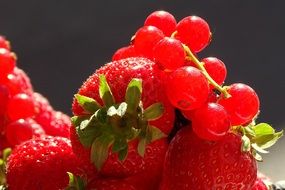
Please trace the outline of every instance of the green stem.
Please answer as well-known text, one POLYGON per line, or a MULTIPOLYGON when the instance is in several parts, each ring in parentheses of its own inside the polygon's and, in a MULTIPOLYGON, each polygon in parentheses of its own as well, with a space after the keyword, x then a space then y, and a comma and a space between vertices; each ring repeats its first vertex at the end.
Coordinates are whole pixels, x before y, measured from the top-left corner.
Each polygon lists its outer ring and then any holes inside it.
POLYGON ((228 98, 232 96, 227 92, 226 88, 224 88, 215 82, 212 78, 207 72, 204 66, 203 67, 203 63, 198 60, 196 56, 192 53, 188 46, 187 46, 183 44, 183 47, 186 53, 187 57, 188 57, 195 63, 199 70, 201 70, 201 71, 207 79, 211 85, 212 85, 219 91, 223 94, 225 98, 228 98))

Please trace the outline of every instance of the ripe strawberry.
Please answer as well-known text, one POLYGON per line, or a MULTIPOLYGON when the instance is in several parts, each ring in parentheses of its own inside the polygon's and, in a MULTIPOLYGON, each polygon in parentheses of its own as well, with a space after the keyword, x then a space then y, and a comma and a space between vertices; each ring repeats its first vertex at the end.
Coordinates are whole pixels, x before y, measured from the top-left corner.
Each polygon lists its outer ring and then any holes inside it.
POLYGON ((7 182, 10 190, 24 190, 28 189, 33 190, 43 189, 41 190, 62 189, 68 186, 68 177, 67 172, 71 172, 75 174, 79 175, 79 161, 76 157, 72 151, 70 142, 68 139, 60 137, 45 137, 28 141, 27 141, 16 147, 12 152, 8 159, 7 166, 7 182))
POLYGON ((257 178, 251 190, 268 190, 268 189, 263 180, 259 178, 257 178))
POLYGON ((122 179, 97 179, 88 184, 87 189, 92 190, 139 190, 133 186, 134 185, 129 184, 126 180, 122 179))
POLYGON ((257 173, 256 163, 252 155, 247 152, 241 152, 241 145, 242 141, 240 136, 232 133, 229 133, 219 141, 215 142, 203 140, 197 137, 190 127, 185 127, 179 131, 171 142, 167 153, 164 167, 163 178, 161 186, 161 190, 175 190, 179 189, 182 190, 186 189, 205 190, 210 188, 215 189, 242 189, 247 190, 252 187, 256 179, 256 171, 257 173))
MULTIPOLYGON (((71 131, 71 139, 74 151, 81 159, 85 159, 86 164, 94 163, 99 170, 101 168, 100 174, 104 176, 113 176, 111 177, 123 176, 127 177, 144 171, 156 164, 157 160, 163 159, 167 146, 166 139, 151 143, 146 147, 144 158, 140 156, 144 155, 143 146, 147 144, 144 135, 152 130, 158 131, 154 128, 150 129, 147 125, 149 124, 159 128, 164 134, 169 134, 173 126, 174 116, 174 110, 164 95, 164 88, 159 69, 152 62, 147 59, 141 58, 129 58, 113 62, 107 64, 95 72, 82 86, 79 91, 73 104, 73 111, 79 123, 75 121, 76 133, 71 131), (144 110, 152 105, 155 110, 159 104, 154 104, 159 102, 163 104, 164 110, 163 115, 155 121, 140 121, 142 118, 136 114, 143 115, 143 110, 139 105, 138 97, 141 97, 144 110), (142 89, 142 94, 138 93, 134 97, 129 99, 137 101, 136 112, 123 111, 125 96, 128 97, 128 89, 138 89, 142 89), (107 90, 107 95, 109 92, 109 97, 113 97, 116 103, 114 107, 106 100, 108 95, 102 97, 102 89, 110 89, 112 91, 107 90), (108 124, 101 128, 104 116, 104 112, 109 117, 107 121, 119 120, 113 125, 113 123, 108 124), (92 116, 88 113, 88 109, 94 112, 88 105, 89 103, 96 107, 100 109, 92 116), (110 135, 102 136, 109 127, 114 127, 114 134, 110 135), (97 147, 105 146, 104 150, 108 151, 102 151, 97 154, 104 154, 104 156, 95 156, 97 147), (115 108, 127 114, 120 117, 118 111, 115 115, 111 115, 115 108), (92 133, 97 130, 102 130, 100 138, 96 137, 92 133), (104 88, 101 86, 104 82, 104 77, 100 74, 104 74, 108 82, 104 88), (138 130, 142 136, 137 136, 132 130, 138 130), (105 142, 115 137, 120 139, 111 140, 110 144, 105 142), (133 139, 134 137, 139 137, 139 142, 133 139), (143 135, 141 126, 145 126, 142 130, 146 130, 143 135), (78 138, 85 148, 80 143, 76 143, 78 138), (93 151, 90 152, 91 144, 93 151), (136 149, 140 150, 138 155, 136 149), (130 88, 130 84, 135 85, 130 88), (95 101, 99 103, 95 106, 95 101), (134 125, 138 129, 132 128, 134 125), (118 134, 123 135, 118 138, 118 134), (112 152, 107 150, 112 148, 112 152), (113 153, 118 151, 118 155, 113 153), (101 97, 106 98, 102 101, 101 97), (91 122, 86 123, 87 119, 91 122), (87 108, 83 109, 84 105, 87 108), (90 154, 92 158, 90 161, 90 154), (102 164, 107 160, 104 165, 102 164), (94 119, 94 125, 92 120, 94 119)), ((130 103, 129 109, 133 107, 130 103)), ((162 112, 157 110, 154 113, 162 112)))

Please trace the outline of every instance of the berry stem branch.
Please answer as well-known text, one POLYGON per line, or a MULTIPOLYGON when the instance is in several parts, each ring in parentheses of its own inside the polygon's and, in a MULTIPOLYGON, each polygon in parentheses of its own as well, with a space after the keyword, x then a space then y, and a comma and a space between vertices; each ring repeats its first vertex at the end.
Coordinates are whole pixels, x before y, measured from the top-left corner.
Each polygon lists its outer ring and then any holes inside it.
POLYGON ((231 95, 227 92, 226 88, 224 88, 215 82, 212 78, 208 73, 203 65, 203 63, 198 60, 196 56, 192 53, 188 46, 187 46, 183 44, 183 47, 186 53, 187 57, 189 57, 196 65, 201 71, 207 79, 209 82, 211 84, 219 91, 223 94, 225 98, 229 98, 230 96, 231 95))

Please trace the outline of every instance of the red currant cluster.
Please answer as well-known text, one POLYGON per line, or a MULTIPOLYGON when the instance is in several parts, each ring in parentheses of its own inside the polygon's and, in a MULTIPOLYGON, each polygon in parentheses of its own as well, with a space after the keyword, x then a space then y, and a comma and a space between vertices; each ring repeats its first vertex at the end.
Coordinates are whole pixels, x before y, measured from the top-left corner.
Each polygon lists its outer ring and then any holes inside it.
POLYGON ((187 16, 177 23, 173 15, 165 11, 156 11, 149 15, 145 21, 144 26, 139 29, 133 37, 130 45, 117 50, 113 56, 113 61, 129 57, 140 56, 148 58, 155 62, 166 74, 166 92, 169 99, 173 106, 181 110, 183 114, 187 119, 191 120, 193 129, 199 137, 209 140, 217 140, 226 134, 231 126, 244 125, 250 123, 257 116, 259 109, 259 98, 253 89, 246 84, 237 83, 222 87, 226 77, 227 72, 225 64, 219 59, 214 57, 208 57, 199 61, 196 54, 205 48, 211 42, 211 32, 208 23, 198 16, 187 16))
POLYGON ((4 37, 0 36, 0 110, 0 150, 1 150, 7 147, 12 147, 32 138, 41 136, 45 134, 51 135, 69 137, 69 117, 62 113, 53 110, 46 98, 44 98, 41 94, 34 92, 29 78, 24 71, 16 66, 16 55, 11 50, 9 42, 4 37))

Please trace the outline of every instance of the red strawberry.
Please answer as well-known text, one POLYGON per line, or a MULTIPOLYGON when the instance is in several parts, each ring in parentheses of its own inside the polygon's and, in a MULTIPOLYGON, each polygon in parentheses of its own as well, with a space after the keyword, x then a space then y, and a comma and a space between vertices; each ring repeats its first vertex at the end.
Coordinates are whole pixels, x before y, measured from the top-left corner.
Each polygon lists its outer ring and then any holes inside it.
POLYGON ((263 180, 259 178, 257 178, 251 190, 268 190, 268 188, 265 184, 263 180))
POLYGON ((138 190, 133 185, 129 184, 126 180, 122 179, 98 179, 93 181, 89 184, 88 185, 87 189, 90 190, 138 190))
POLYGON ((68 184, 68 177, 67 172, 71 172, 75 174, 79 175, 79 161, 76 157, 72 151, 70 143, 68 139, 60 137, 44 137, 46 138, 41 138, 24 142, 24 143, 16 147, 12 152, 8 159, 7 166, 7 179, 8 185, 10 190, 36 190, 40 189, 44 190, 59 189, 64 189, 68 184))
MULTIPOLYGON (((141 58, 129 58, 109 63, 98 70, 91 76, 87 80, 80 89, 73 104, 73 113, 77 116, 75 120, 80 120, 74 122, 78 133, 72 132, 71 137, 74 152, 89 165, 91 161, 97 164, 96 160, 102 164, 103 160, 107 160, 99 173, 104 176, 128 176, 140 173, 153 167, 157 160, 162 160, 166 150, 167 144, 165 139, 149 144, 145 152, 144 158, 141 157, 143 151, 138 154, 136 150, 144 144, 145 135, 143 137, 141 126, 145 126, 146 133, 149 133, 147 125, 152 125, 159 128, 164 134, 169 134, 173 126, 174 116, 174 110, 164 95, 164 88, 160 71, 152 62, 147 59, 141 58), (154 121, 139 121, 143 118, 135 114, 143 115, 143 111, 136 98, 141 96, 142 104, 146 112, 151 105, 158 108, 156 103, 162 103, 164 108, 163 116, 154 121), (129 111, 124 112, 124 101, 128 102, 127 98, 129 89, 142 89, 142 94, 134 97, 136 104, 136 111, 129 115, 129 111), (98 156, 99 161, 95 155, 101 150, 94 151, 102 146, 105 146, 104 150, 112 149, 112 152, 118 152, 118 154, 103 151, 105 156, 98 156), (138 127, 139 132, 142 136, 137 136, 133 132, 133 126, 138 127), (103 131, 110 127, 114 128, 114 134, 109 136, 109 132, 103 131), (102 130, 97 137, 93 138, 92 133, 97 130, 102 130), (117 119, 116 123, 103 124, 101 123, 112 121, 117 119), (134 136, 140 138, 140 144, 137 140, 132 141, 134 136), (115 140, 109 144, 107 142, 115 136, 115 140), (120 110, 124 113, 121 117, 118 115, 120 110), (79 135, 80 142, 84 144, 86 148, 77 141, 79 135), (106 94, 102 95, 102 89, 106 90, 106 94), (110 101, 115 102, 115 106, 110 105, 110 101), (93 151, 89 152, 93 141, 93 151), (88 112, 95 113, 92 118, 88 112), (106 80, 104 83, 104 78, 101 74, 105 74, 106 80), (101 105, 94 106, 96 101, 101 105), (90 108, 89 104, 93 104, 94 108, 90 108), (105 116, 110 119, 103 121, 105 116), (90 120, 89 124, 83 124, 90 120), (104 124, 104 128, 99 126, 104 124), (93 159, 90 160, 90 154, 93 159), (108 133, 106 136, 101 135, 108 133), (113 112, 118 114, 112 114, 113 112), (118 161, 125 159, 124 161, 118 161)), ((150 130, 155 130, 154 127, 150 130)), ((102 153, 102 148, 100 154, 102 153)))
POLYGON ((40 94, 38 93, 33 93, 33 96, 37 111, 37 113, 35 116, 35 120, 42 126, 45 131, 47 135, 58 136, 66 137, 69 138, 70 134, 69 130, 71 125, 69 116, 57 111, 54 111, 48 100, 40 94))
POLYGON ((161 190, 185 190, 183 189, 208 190, 210 186, 213 189, 236 189, 247 190, 252 187, 256 179, 257 166, 254 157, 248 152, 241 152, 241 136, 231 133, 229 133, 219 141, 215 142, 203 140, 197 137, 190 127, 185 127, 178 132, 170 144, 164 167, 163 178, 161 186, 161 190))
POLYGON ((6 48, 4 49, 10 50, 10 45, 9 40, 8 42, 4 36, 0 36, 0 48, 6 48))

